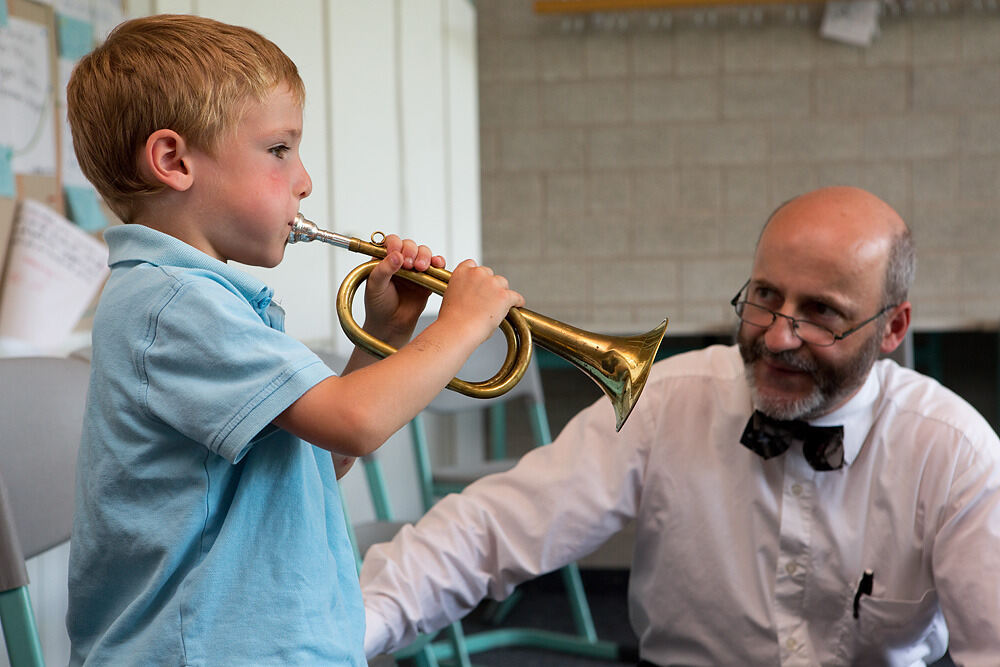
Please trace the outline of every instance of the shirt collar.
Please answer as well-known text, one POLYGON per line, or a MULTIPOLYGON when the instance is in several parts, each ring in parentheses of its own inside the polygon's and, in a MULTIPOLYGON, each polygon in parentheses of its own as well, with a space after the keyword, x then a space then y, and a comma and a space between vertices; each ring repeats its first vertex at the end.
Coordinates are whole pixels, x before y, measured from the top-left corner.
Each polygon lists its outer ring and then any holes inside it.
POLYGON ((157 266, 168 266, 189 269, 207 270, 219 276, 234 287, 260 314, 265 311, 273 298, 273 290, 260 280, 243 271, 213 257, 174 237, 140 224, 117 225, 104 231, 103 237, 109 248, 109 268, 124 262, 142 262, 157 266))
POLYGON ((866 437, 874 422, 874 410, 880 384, 873 367, 869 372, 864 384, 848 401, 830 413, 809 421, 813 426, 831 426, 842 425, 844 429, 844 460, 846 465, 850 465, 858 455, 866 437))

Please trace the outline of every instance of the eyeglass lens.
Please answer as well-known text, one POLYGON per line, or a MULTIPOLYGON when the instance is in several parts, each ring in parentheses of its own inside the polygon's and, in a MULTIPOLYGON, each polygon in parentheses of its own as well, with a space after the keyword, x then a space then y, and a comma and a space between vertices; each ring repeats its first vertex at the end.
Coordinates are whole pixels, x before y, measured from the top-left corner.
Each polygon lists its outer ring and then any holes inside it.
MULTIPOLYGON (((802 340, 809 343, 820 345, 828 345, 834 343, 835 335, 829 330, 805 320, 792 319, 792 324, 793 332, 802 340)), ((737 304, 737 313, 741 320, 749 324, 763 328, 770 327, 780 315, 762 307, 745 301, 737 304)), ((786 319, 790 319, 784 316, 780 316, 786 319)))

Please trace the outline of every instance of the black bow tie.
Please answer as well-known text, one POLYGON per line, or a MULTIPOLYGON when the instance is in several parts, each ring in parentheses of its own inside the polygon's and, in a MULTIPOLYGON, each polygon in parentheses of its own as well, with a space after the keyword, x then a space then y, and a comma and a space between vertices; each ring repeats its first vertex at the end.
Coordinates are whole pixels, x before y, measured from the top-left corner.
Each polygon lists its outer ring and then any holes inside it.
POLYGON ((812 426, 802 420, 786 421, 776 420, 756 410, 751 417, 740 439, 741 443, 765 459, 782 454, 795 442, 801 443, 805 457, 814 470, 823 471, 839 469, 844 465, 843 434, 843 426, 824 427, 812 426))

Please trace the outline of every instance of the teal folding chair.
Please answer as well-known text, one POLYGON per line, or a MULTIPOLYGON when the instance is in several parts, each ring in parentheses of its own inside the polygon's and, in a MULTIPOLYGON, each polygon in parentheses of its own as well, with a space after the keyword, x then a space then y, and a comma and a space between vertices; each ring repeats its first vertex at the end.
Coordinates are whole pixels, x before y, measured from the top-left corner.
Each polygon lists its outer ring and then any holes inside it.
MULTIPOLYGON (((425 510, 444 494, 461 491, 465 486, 486 475, 511 469, 518 460, 506 457, 506 407, 520 404, 526 409, 535 446, 547 445, 552 439, 546 413, 540 371, 533 359, 522 380, 510 392, 491 399, 472 398, 447 390, 440 393, 423 412, 428 414, 453 415, 470 410, 487 411, 490 451, 489 459, 471 465, 433 466, 430 457, 430 448, 424 416, 420 414, 410 422, 415 458, 425 510)), ((532 628, 500 628, 468 635, 465 639, 466 648, 471 654, 503 647, 519 646, 540 648, 601 659, 617 660, 621 654, 618 644, 598 639, 578 566, 574 563, 560 569, 576 634, 558 633, 532 628)), ((459 374, 462 379, 476 381, 491 377, 501 366, 507 351, 506 341, 499 330, 474 352, 459 374)), ((517 590, 495 609, 493 616, 494 623, 501 624, 511 608, 521 597, 517 590)), ((450 657, 449 646, 437 646, 439 658, 450 657)), ((418 331, 427 326, 435 317, 424 315, 418 325, 418 331)))
MULTIPOLYGON (((396 520, 383 471, 377 452, 359 460, 364 473, 375 516, 373 521, 353 522, 346 502, 342 502, 349 536, 354 552, 359 573, 364 555, 371 546, 378 543, 390 541, 407 522, 396 520)), ((439 667, 440 663, 432 644, 434 636, 423 636, 407 647, 398 651, 392 656, 381 656, 368 663, 373 666, 394 663, 394 659, 411 659, 417 667, 439 667)), ((446 629, 449 639, 441 641, 448 646, 449 661, 461 667, 472 667, 464 642, 464 636, 460 623, 456 622, 446 629)), ((347 360, 334 352, 323 349, 313 349, 333 371, 341 372, 347 360)))
POLYGON ((80 440, 90 364, 78 358, 0 358, 0 423, 4 427, 0 439, 0 602, 0 615, 9 662, 12 667, 42 667, 44 662, 38 628, 30 599, 25 561, 69 539, 73 517, 76 457, 80 440))
MULTIPOLYGON (((361 459, 375 513, 376 520, 352 524, 349 517, 347 521, 352 535, 359 571, 364 553, 374 544, 391 540, 407 522, 396 520, 388 494, 383 472, 376 453, 361 459)), ((393 657, 400 660, 411 658, 417 667, 437 667, 443 661, 462 667, 471 667, 471 661, 461 624, 455 621, 444 630, 449 638, 434 643, 435 636, 421 636, 409 646, 396 652, 393 657)))

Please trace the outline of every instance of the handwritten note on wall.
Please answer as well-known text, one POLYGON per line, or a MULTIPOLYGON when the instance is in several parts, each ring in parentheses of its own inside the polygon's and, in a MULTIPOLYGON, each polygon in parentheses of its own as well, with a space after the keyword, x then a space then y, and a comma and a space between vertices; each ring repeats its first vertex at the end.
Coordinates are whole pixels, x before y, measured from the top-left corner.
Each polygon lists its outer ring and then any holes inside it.
POLYGON ((18 340, 42 352, 56 348, 65 341, 109 273, 107 247, 52 210, 36 202, 28 200, 22 203, 12 236, 0 309, 0 337, 18 340))
POLYGON ((12 166, 15 173, 55 175, 56 169, 56 153, 53 87, 49 46, 49 32, 46 26, 11 16, 5 27, 0 28, 0 118, 5 119, 0 125, 0 144, 12 147, 12 166))

